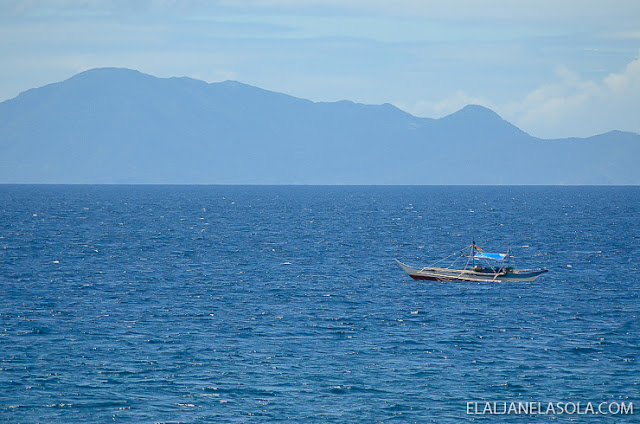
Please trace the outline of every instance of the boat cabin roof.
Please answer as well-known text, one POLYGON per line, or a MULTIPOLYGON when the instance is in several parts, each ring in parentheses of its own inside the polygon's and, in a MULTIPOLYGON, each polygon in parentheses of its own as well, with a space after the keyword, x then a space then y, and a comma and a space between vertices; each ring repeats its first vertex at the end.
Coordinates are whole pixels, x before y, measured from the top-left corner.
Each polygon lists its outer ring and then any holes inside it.
POLYGON ((474 256, 475 259, 483 259, 499 261, 503 261, 507 258, 507 254, 503 253, 493 253, 481 252, 477 252, 474 256))

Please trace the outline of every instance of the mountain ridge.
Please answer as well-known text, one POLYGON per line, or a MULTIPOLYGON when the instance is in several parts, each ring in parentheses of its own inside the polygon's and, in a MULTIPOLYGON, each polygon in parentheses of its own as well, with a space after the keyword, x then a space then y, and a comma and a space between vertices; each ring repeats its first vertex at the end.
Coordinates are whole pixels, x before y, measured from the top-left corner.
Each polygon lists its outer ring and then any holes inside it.
POLYGON ((345 100, 336 102, 315 102, 233 81, 210 83, 186 77, 160 78, 125 68, 97 68, 77 74, 67 80, 28 90, 0 104, 0 183, 153 183, 210 184, 640 184, 640 174, 629 158, 640 157, 640 135, 616 131, 596 135, 592 137, 545 140, 533 137, 502 118, 492 110, 478 105, 469 105, 454 113, 438 119, 416 117, 390 104, 368 105, 345 100))

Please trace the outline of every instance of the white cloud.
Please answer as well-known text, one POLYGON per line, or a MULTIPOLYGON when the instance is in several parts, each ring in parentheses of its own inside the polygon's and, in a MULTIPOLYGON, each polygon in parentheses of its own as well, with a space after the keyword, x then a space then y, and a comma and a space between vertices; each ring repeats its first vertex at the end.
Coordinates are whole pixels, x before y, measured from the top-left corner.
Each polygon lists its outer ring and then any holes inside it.
POLYGON ((630 63, 622 74, 610 74, 604 81, 606 86, 612 93, 628 95, 631 94, 637 98, 640 91, 640 56, 630 63))
POLYGON ((640 109, 640 55, 632 61, 619 73, 612 73, 599 80, 587 79, 562 64, 554 70, 558 81, 538 87, 527 94, 522 100, 499 104, 483 96, 472 95, 462 90, 438 101, 421 101, 411 104, 400 102, 395 103, 398 107, 417 116, 439 118, 457 111, 469 104, 477 104, 493 109, 505 119, 534 136, 544 138, 587 137, 613 130, 619 130, 640 133, 640 121, 637 114, 640 109))
POLYGON ((640 122, 637 118, 640 107, 640 56, 626 66, 622 73, 612 73, 600 81, 589 80, 563 66, 558 67, 556 74, 559 80, 555 83, 542 86, 531 92, 521 102, 513 102, 497 109, 502 116, 524 130, 535 136, 546 138, 577 136, 589 136, 616 129, 640 133, 640 122))
POLYGON ((427 101, 420 101, 412 105, 400 103, 396 103, 396 106, 416 116, 435 118, 441 118, 457 111, 470 104, 481 105, 495 110, 495 106, 488 100, 484 98, 470 95, 462 90, 458 90, 456 93, 441 100, 433 102, 427 101))

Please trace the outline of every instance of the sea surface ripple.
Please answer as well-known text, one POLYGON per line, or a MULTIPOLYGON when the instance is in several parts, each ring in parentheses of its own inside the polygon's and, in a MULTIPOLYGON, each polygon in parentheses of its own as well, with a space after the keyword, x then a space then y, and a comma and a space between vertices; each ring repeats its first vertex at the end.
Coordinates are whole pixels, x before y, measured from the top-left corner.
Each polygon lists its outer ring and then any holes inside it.
MULTIPOLYGON (((397 423, 528 422, 522 415, 486 416, 468 414, 466 402, 633 402, 640 410, 640 276, 640 187, 447 187, 185 186, 110 186, 0 185, 0 421, 16 423, 177 422, 238 423, 397 423), (532 283, 452 283, 412 281, 392 259, 423 267, 470 244, 473 239, 487 251, 503 251, 512 246, 519 267, 547 267, 551 271, 532 283)), ((538 422, 633 422, 633 416, 583 416, 565 414, 533 417, 538 422)))

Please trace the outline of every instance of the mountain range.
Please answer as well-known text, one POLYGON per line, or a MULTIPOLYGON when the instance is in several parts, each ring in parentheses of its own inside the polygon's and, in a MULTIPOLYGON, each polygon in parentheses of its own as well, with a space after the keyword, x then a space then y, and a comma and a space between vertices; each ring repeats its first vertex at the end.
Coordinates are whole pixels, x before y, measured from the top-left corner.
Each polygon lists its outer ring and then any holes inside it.
POLYGON ((440 119, 415 117, 389 104, 367 105, 350 102, 314 102, 232 81, 210 83, 188 78, 159 78, 128 69, 100 68, 80 73, 67 80, 26 91, 14 98, 0 103, 0 183, 195 184, 617 184, 640 185, 640 134, 614 131, 587 138, 540 139, 525 133, 487 108, 471 105, 440 119))

